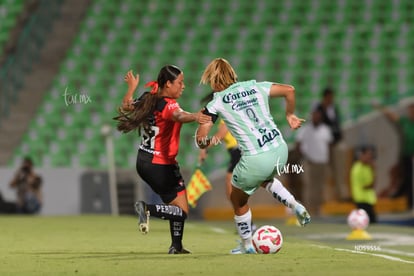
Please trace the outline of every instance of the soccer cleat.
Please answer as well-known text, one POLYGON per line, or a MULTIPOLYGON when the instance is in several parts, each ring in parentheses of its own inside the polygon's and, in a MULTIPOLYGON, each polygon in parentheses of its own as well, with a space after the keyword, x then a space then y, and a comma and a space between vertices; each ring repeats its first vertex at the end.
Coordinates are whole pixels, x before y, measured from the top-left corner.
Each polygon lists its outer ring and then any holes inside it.
POLYGON ((246 248, 239 240, 239 246, 236 248, 231 250, 230 253, 233 254, 256 254, 256 251, 252 244, 250 245, 246 248))
POLYGON ((188 250, 183 248, 181 250, 177 250, 174 246, 171 246, 169 249, 168 254, 189 254, 192 253, 188 250))
POLYGON ((306 224, 310 223, 311 219, 311 218, 307 210, 306 209, 302 204, 298 203, 294 208, 294 210, 296 217, 298 221, 301 226, 305 226, 306 224))
POLYGON ((146 234, 149 232, 149 218, 150 214, 146 207, 146 203, 142 201, 139 201, 135 203, 135 210, 138 215, 139 219, 138 226, 141 233, 146 234))

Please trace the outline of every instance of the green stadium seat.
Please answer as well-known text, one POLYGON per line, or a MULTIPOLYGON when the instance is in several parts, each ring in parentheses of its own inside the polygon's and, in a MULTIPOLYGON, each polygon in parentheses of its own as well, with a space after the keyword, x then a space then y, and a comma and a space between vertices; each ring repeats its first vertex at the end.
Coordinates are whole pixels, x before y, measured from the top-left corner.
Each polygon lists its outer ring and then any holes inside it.
POLYGON ((9 39, 10 33, 14 27, 17 21, 18 16, 23 12, 23 8, 24 2, 21 0, 15 1, 11 1, 7 0, 7 1, 0 2, 0 19, 1 23, 0 28, 0 56, 2 55, 3 49, 9 39))
POLYGON ((81 153, 76 156, 78 157, 80 166, 88 168, 96 168, 100 164, 99 161, 96 156, 89 153, 81 153))
MULTIPOLYGON (((209 88, 198 85, 201 74, 206 64, 214 57, 221 56, 228 59, 234 66, 241 80, 251 78, 292 83, 301 95, 297 102, 299 110, 307 112, 314 101, 319 99, 321 90, 329 85, 335 89, 343 102, 344 118, 351 119, 367 112, 369 100, 394 101, 408 92, 414 84, 414 29, 409 27, 413 24, 414 6, 413 1, 362 1, 357 0, 341 1, 215 1, 174 1, 167 5, 161 0, 145 1, 138 6, 134 0, 120 2, 106 0, 92 3, 82 23, 81 28, 37 114, 37 118, 32 122, 29 133, 34 133, 39 141, 44 140, 43 146, 57 145, 56 153, 38 158, 56 166, 71 164, 94 168, 103 167, 106 159, 104 140, 100 133, 100 126, 104 123, 116 124, 112 120, 126 90, 123 76, 130 67, 141 74, 140 92, 144 91, 143 84, 156 78, 159 68, 168 63, 175 63, 183 68, 187 88, 179 102, 182 107, 191 111, 198 108, 199 97, 209 92, 209 88), (66 106, 62 96, 66 89, 75 93, 85 93, 93 99, 91 104, 66 106), (399 91, 394 98, 389 91, 399 91), (76 149, 68 152, 73 145, 76 149), (358 95, 360 101, 354 99, 358 95)), ((123 135, 115 134, 115 162, 121 167, 133 167, 139 138, 134 134, 123 135)), ((181 159, 184 166, 193 166, 196 149, 185 145, 193 144, 194 125, 183 125, 181 159)), ((292 142, 293 136, 282 117, 276 121, 286 133, 286 139, 292 142)), ((283 108, 278 100, 271 108, 283 108)), ((0 27, 0 45, 3 38, 4 30, 0 27)), ((30 139, 24 138, 27 153, 30 139)), ((51 151, 40 147, 38 153, 51 151)), ((2 20, 2 27, 8 23, 2 20)))
POLYGON ((50 166, 51 167, 67 167, 71 165, 70 161, 67 155, 65 154, 58 153, 56 154, 51 154, 43 158, 43 163, 46 167, 50 166))

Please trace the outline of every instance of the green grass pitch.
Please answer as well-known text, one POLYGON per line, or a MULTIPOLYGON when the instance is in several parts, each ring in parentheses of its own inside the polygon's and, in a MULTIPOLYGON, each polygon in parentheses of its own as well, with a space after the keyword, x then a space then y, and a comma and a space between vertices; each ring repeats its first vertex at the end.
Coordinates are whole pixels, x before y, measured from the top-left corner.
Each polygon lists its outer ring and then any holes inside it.
POLYGON ((137 231, 136 217, 128 216, 87 216, 49 217, 32 217, 0 216, 0 275, 191 275, 354 275, 412 275, 414 268, 414 229, 409 227, 378 225, 369 226, 368 231, 374 239, 367 241, 349 241, 345 239, 350 231, 346 224, 329 224, 315 222, 304 228, 286 225, 284 220, 256 221, 257 225, 272 224, 282 231, 284 242, 281 251, 274 255, 230 255, 229 250, 236 246, 237 236, 232 222, 195 221, 190 219, 186 224, 183 245, 193 253, 188 255, 168 255, 169 239, 168 222, 156 219, 150 221, 150 232, 145 236, 137 231))

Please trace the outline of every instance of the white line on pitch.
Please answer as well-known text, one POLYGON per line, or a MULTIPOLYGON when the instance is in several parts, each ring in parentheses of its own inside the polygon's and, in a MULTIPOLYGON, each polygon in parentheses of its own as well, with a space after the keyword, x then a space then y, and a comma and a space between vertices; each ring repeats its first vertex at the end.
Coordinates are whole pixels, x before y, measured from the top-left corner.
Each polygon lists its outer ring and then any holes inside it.
POLYGON ((394 261, 396 261, 406 263, 414 264, 414 261, 410 261, 406 260, 400 258, 387 255, 383 254, 372 253, 360 251, 353 250, 340 248, 336 248, 322 245, 313 244, 311 245, 320 248, 329 249, 333 249, 337 251, 343 251, 358 254, 364 254, 379 257, 394 261))
POLYGON ((395 261, 406 263, 414 264, 414 261, 410 261, 406 260, 400 258, 387 255, 374 253, 365 252, 352 250, 348 249, 338 248, 333 248, 335 249, 333 250, 342 251, 359 254, 364 254, 379 257, 390 260, 395 261))
POLYGON ((225 229, 217 227, 210 227, 210 229, 214 232, 222 234, 227 233, 227 231, 225 229))
POLYGON ((381 252, 383 252, 399 255, 414 257, 414 253, 401 251, 399 250, 390 249, 386 249, 382 247, 381 248, 381 252))

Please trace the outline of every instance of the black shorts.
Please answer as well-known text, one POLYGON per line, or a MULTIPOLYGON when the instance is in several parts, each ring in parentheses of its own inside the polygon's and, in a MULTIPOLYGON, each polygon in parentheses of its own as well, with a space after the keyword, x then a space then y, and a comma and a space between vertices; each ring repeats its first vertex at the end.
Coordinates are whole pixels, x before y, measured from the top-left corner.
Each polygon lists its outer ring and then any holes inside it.
POLYGON ((230 160, 229 165, 227 171, 228 173, 232 173, 235 167, 239 161, 241 157, 241 152, 239 148, 237 147, 233 147, 235 148, 228 149, 228 151, 230 155, 230 160))
POLYGON ((184 191, 185 187, 183 178, 180 172, 179 166, 175 164, 168 165, 154 164, 150 162, 148 157, 148 153, 139 150, 137 158, 136 169, 141 178, 152 188, 152 190, 160 196, 164 203, 169 203, 176 198, 178 193, 184 191))

